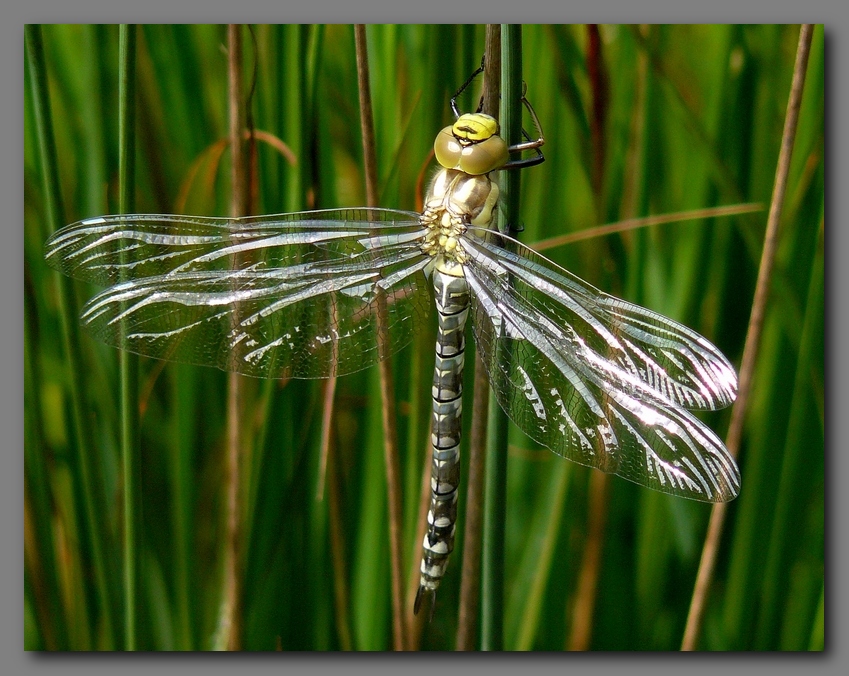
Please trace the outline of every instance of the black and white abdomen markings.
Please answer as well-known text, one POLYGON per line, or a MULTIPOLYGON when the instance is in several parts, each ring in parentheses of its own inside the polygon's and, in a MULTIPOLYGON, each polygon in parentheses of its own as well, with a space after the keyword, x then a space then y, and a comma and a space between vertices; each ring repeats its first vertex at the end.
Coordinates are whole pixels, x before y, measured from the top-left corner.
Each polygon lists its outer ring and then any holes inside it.
POLYGON ((462 405, 462 385, 465 344, 464 332, 470 305, 469 289, 463 268, 464 253, 459 241, 468 225, 489 226, 498 195, 498 187, 487 175, 473 176, 460 171, 442 168, 434 178, 431 184, 422 221, 429 229, 423 249, 433 256, 432 276, 438 319, 438 327, 432 395, 433 404, 431 438, 432 452, 431 496, 427 530, 423 543, 420 585, 413 610, 417 613, 426 594, 434 595, 444 574, 453 548, 460 476, 460 452, 462 405))
POLYGON ((439 265, 432 271, 438 317, 438 327, 432 395, 433 404, 431 438, 432 452, 431 501, 427 519, 428 529, 423 542, 420 589, 416 602, 416 611, 425 592, 435 592, 445 571, 449 556, 453 549, 460 474, 460 459, 459 448, 461 435, 462 385, 465 346, 464 331, 469 309, 469 297, 468 286, 460 266, 455 266, 461 275, 452 274, 439 265))

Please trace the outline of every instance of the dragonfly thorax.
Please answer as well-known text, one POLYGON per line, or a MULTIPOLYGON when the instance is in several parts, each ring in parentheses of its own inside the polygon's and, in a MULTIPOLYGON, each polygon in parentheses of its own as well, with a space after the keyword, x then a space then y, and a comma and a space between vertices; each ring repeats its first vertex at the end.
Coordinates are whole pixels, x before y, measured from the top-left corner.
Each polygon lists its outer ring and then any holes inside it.
POLYGON ((422 248, 423 252, 430 255, 442 255, 448 259, 460 263, 464 262, 464 253, 459 242, 468 225, 488 227, 492 220, 499 193, 498 185, 487 175, 473 176, 457 170, 443 168, 434 176, 429 189, 421 221, 428 229, 422 248))

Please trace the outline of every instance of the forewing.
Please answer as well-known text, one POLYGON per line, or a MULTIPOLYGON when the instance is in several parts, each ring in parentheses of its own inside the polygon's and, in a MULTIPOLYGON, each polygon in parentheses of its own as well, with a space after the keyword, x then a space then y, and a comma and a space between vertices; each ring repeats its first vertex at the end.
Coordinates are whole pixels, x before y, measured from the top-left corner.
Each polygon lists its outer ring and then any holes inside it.
POLYGON ((47 260, 55 267, 75 277, 114 285, 87 302, 82 315, 84 324, 99 340, 147 356, 218 367, 252 376, 313 378, 347 374, 378 362, 377 314, 385 301, 388 355, 409 343, 427 315, 430 301, 423 270, 428 262, 418 248, 423 231, 415 213, 376 209, 318 211, 241 219, 215 219, 175 216, 117 216, 84 221, 59 231, 47 244, 47 260))
POLYGON ((335 251, 339 256, 356 249, 361 240, 371 237, 375 239, 374 247, 395 238, 414 237, 421 230, 416 213, 396 210, 359 208, 322 210, 238 218, 229 218, 147 214, 95 217, 66 226, 49 238, 45 248, 45 257, 49 265, 71 277, 106 285, 180 272, 238 269, 257 265, 269 268, 324 260, 335 251))
POLYGON ((682 497, 713 502, 730 500, 739 493, 740 475, 735 463, 716 434, 681 406, 680 399, 690 400, 681 383, 658 385, 659 361, 651 356, 653 379, 644 379, 635 354, 664 354, 653 345, 653 327, 661 326, 665 352, 684 336, 689 344, 701 344, 696 334, 654 313, 603 294, 523 247, 517 255, 486 240, 465 238, 462 244, 469 257, 464 266, 471 291, 475 339, 498 401, 510 418, 530 437, 568 459, 612 473, 648 487, 682 497), (642 344, 638 352, 631 346, 636 340, 642 344))

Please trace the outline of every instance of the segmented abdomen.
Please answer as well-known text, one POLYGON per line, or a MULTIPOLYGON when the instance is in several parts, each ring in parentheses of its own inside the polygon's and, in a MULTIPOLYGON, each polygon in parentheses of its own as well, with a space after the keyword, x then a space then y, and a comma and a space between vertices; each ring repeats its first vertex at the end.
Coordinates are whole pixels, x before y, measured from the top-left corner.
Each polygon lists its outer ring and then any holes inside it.
POLYGON ((464 330, 469 308, 469 290, 460 266, 444 266, 437 264, 433 273, 433 280, 438 318, 438 331, 436 345, 436 359, 432 391, 433 406, 431 440, 432 452, 431 500, 428 515, 428 529, 424 538, 420 585, 415 604, 415 613, 419 609, 425 594, 434 594, 445 571, 450 553, 453 549, 460 473, 459 448, 461 432, 462 398, 462 381, 465 349, 464 330))

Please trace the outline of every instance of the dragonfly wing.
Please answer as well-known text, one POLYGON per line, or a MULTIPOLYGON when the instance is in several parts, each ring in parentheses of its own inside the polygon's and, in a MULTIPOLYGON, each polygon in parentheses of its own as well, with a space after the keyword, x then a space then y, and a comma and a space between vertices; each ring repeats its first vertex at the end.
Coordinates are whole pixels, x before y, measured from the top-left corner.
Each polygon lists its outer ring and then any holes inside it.
POLYGON ((465 242, 474 261, 497 260, 499 280, 509 275, 512 283, 509 292, 521 304, 548 318, 563 333, 560 339, 567 345, 580 342, 579 358, 609 384, 638 398, 654 399, 658 394, 672 404, 695 410, 716 410, 730 405, 737 396, 737 377, 734 368, 718 348, 696 332, 660 314, 604 293, 516 241, 476 227, 471 230, 476 237, 465 242))
MULTIPOLYGON (((740 480, 738 467, 718 437, 676 401, 634 375, 634 351, 601 335, 590 311, 604 315, 603 329, 614 337, 626 331, 612 332, 620 313, 608 295, 609 304, 597 310, 590 300, 601 293, 569 275, 555 290, 550 287, 561 270, 535 255, 523 266, 512 252, 467 237, 462 243, 470 258, 464 265, 472 296, 472 309, 476 341, 498 401, 507 414, 528 436, 568 459, 612 473, 661 492, 708 502, 728 501, 739 493, 740 480), (600 351, 599 345, 611 346, 600 351)), ((626 317, 639 316, 630 304, 626 304, 626 317)), ((651 334, 644 327, 641 342, 651 343, 651 334)), ((661 317, 662 325, 675 325, 661 317)))
POLYGON ((325 377, 358 371, 378 361, 377 314, 385 300, 388 355, 406 345, 428 315, 431 296, 423 271, 429 260, 418 249, 422 231, 416 213, 376 210, 338 210, 245 219, 208 219, 174 216, 131 216, 89 220, 59 231, 48 243, 48 262, 75 277, 114 284, 85 304, 82 321, 97 338, 115 346, 153 357, 211 366, 259 377, 325 377))
POLYGON ((107 216, 87 219, 67 226, 56 232, 46 243, 45 257, 49 265, 71 277, 104 285, 178 272, 237 269, 257 265, 268 268, 325 260, 334 254, 338 257, 356 249, 362 239, 370 237, 378 238, 376 246, 393 238, 415 237, 420 229, 418 214, 395 209, 335 209, 238 218, 226 218, 152 214, 107 216))

